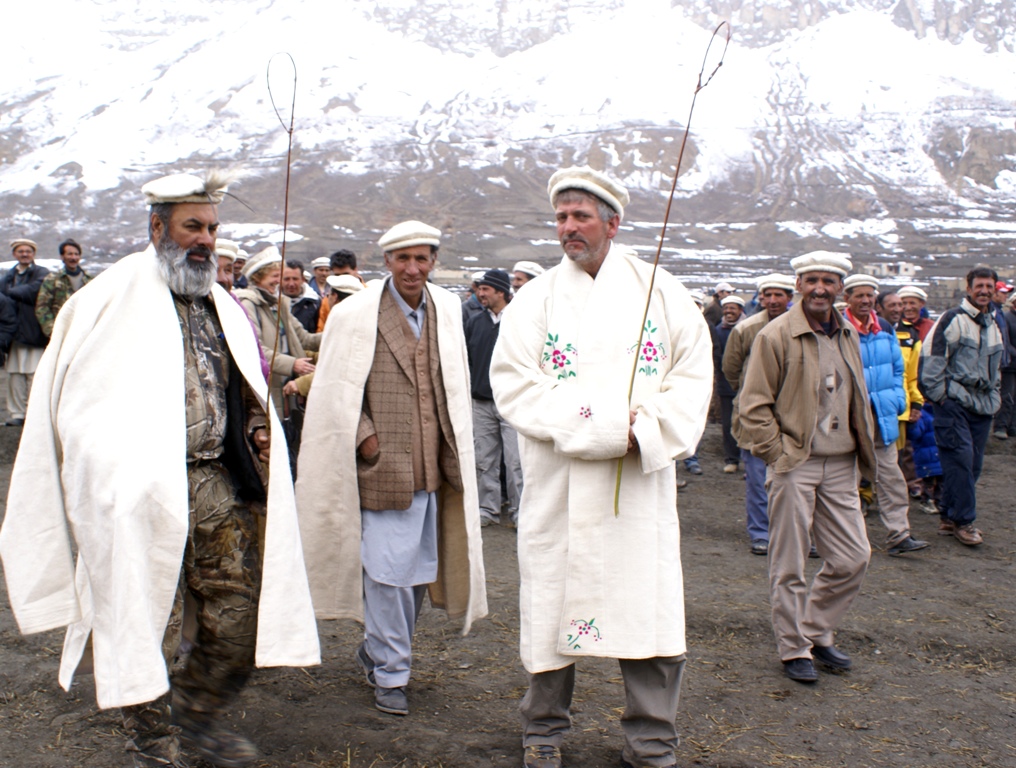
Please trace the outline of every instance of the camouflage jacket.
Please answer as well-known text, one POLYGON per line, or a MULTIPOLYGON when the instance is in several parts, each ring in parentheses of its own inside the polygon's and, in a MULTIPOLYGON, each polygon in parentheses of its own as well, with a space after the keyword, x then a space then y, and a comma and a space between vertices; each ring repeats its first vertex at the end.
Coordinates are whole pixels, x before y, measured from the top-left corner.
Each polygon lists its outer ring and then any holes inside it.
MULTIPOLYGON (((41 327, 43 334, 47 337, 51 336, 56 317, 59 311, 74 291, 69 277, 64 269, 48 274, 42 284, 37 297, 35 311, 36 317, 41 327)), ((83 271, 83 282, 86 284, 93 278, 83 271)))

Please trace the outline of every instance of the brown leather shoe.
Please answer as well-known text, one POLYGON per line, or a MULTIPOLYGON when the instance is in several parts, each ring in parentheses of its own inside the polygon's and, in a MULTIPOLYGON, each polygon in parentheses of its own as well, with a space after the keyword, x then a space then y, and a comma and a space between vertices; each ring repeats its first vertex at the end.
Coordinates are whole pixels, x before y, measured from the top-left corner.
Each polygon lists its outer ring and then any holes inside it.
POLYGON ((965 525, 956 527, 953 535, 959 542, 967 546, 976 546, 983 543, 983 537, 981 532, 972 524, 965 525))
POLYGON ((938 535, 945 536, 954 536, 956 529, 955 523, 951 520, 945 519, 941 519, 938 531, 938 535))

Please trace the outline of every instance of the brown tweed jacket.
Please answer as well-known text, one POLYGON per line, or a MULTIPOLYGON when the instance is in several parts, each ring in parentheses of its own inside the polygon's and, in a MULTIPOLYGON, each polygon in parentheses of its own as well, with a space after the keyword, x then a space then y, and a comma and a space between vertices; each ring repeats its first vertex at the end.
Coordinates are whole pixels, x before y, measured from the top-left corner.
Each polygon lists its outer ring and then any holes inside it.
MULTIPOLYGON (((413 361, 404 336, 405 317, 399 307, 386 293, 381 300, 378 315, 375 355, 364 391, 363 409, 357 439, 357 446, 371 434, 377 434, 380 453, 374 462, 367 462, 357 454, 357 469, 361 507, 374 510, 405 509, 411 505, 414 489, 412 446, 412 429, 405 423, 413 412, 413 399, 417 397, 413 361)), ((444 480, 460 493, 463 489, 458 458, 441 370, 437 336, 437 319, 433 300, 428 298, 424 331, 429 348, 430 369, 440 425, 439 467, 444 480)))

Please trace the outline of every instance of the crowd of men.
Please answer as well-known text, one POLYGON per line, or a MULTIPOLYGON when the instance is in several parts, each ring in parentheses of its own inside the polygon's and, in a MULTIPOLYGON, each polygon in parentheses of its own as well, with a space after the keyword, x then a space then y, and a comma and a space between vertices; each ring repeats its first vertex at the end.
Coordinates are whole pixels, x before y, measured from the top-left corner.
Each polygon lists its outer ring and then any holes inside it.
POLYGON ((939 533, 977 547, 975 488, 988 435, 1013 436, 1014 314, 998 302, 1013 290, 986 267, 971 270, 963 303, 931 321, 920 287, 884 292, 843 254, 815 251, 790 260, 794 275, 766 274, 750 299, 721 282, 710 301, 615 242, 630 196, 616 180, 585 166, 555 172, 547 186, 563 257, 551 270, 529 261, 476 273, 467 300, 429 281, 441 246, 442 231, 414 219, 391 226, 377 242, 388 275, 365 284, 348 249, 301 264, 271 246, 251 255, 220 235, 219 210, 229 179, 173 175, 145 184, 150 244, 92 279, 81 269, 81 246, 69 239, 59 246, 65 268, 52 274, 34 264, 37 245, 23 238, 11 243, 16 265, 0 280, 0 347, 7 356, 9 425, 23 427, 0 542, 9 595, 22 632, 68 627, 59 680, 65 688, 89 655, 100 707, 119 707, 135 766, 186 766, 193 755, 222 767, 251 765, 259 754, 250 739, 225 727, 224 718, 255 666, 305 666, 321 663, 316 619, 357 619, 365 631, 353 654, 380 712, 408 716, 415 626, 426 599, 468 628, 487 614, 481 527, 517 527, 520 580, 520 655, 529 683, 521 704, 524 767, 560 768, 579 657, 617 658, 625 686, 621 764, 630 768, 676 767, 676 716, 686 654, 676 461, 695 459, 714 392, 720 403, 724 473, 745 472, 747 533, 752 554, 767 555, 774 636, 786 676, 806 684, 818 680, 814 662, 842 672, 853 664, 834 634, 861 587, 871 553, 863 515, 871 485, 886 532, 885 551, 895 557, 928 547, 909 533, 910 498, 941 516, 939 533), (810 586, 804 575, 809 555, 824 560, 810 586), (111 375, 129 350, 132 375, 111 375), (146 401, 144 420, 130 405, 146 401))

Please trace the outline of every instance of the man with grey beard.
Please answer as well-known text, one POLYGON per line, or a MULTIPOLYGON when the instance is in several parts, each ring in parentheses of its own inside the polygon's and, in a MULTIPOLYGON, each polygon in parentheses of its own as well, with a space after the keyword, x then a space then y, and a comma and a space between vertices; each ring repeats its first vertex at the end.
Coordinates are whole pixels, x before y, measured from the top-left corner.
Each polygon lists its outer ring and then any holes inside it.
POLYGON ((120 707, 135 766, 188 766, 183 747, 216 766, 245 766, 257 760, 257 750, 248 739, 225 728, 222 720, 256 663, 260 666, 305 666, 319 662, 319 648, 299 536, 285 438, 268 398, 257 341, 243 309, 216 283, 215 233, 227 179, 179 175, 162 178, 142 187, 150 207, 150 248, 121 260, 68 300, 57 318, 33 386, 43 394, 30 401, 0 537, 0 550, 14 614, 25 634, 68 626, 59 682, 67 689, 84 654, 90 649, 99 707, 120 707), (267 511, 273 523, 266 531, 258 518, 267 511), (78 550, 77 579, 71 550, 78 550))

